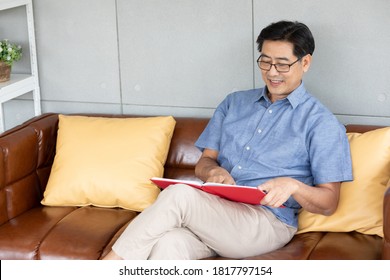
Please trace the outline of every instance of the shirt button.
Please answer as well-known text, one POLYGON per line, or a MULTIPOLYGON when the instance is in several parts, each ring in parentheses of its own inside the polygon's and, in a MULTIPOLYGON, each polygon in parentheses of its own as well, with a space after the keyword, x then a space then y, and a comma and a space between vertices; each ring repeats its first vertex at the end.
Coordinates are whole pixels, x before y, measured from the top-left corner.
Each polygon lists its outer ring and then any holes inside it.
POLYGON ((257 129, 259 130, 257 131, 259 134, 263 132, 262 131, 261 129, 257 129))
POLYGON ((250 147, 248 146, 247 145, 246 150, 250 150, 250 147))
POLYGON ((270 114, 273 112, 271 108, 269 111, 270 114))
POLYGON ((242 168, 242 166, 239 165, 238 168, 240 171, 242 168))

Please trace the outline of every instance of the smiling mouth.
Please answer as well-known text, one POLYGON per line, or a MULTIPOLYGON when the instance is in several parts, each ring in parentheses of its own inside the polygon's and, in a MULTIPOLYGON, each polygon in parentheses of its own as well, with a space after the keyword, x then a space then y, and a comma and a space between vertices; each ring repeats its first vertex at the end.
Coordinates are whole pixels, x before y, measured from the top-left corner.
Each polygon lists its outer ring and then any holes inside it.
POLYGON ((283 83, 283 80, 269 79, 268 80, 272 86, 277 86, 283 83))

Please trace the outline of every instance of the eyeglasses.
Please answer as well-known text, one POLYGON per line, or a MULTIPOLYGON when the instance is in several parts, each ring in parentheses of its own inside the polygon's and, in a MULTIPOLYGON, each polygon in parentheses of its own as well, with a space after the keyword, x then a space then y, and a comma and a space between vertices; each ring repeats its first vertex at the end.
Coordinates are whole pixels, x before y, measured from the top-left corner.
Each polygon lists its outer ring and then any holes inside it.
POLYGON ((290 64, 277 63, 275 64, 268 62, 263 61, 261 60, 262 56, 260 56, 257 60, 258 67, 262 70, 267 71, 268 71, 274 66, 277 71, 281 73, 285 73, 290 71, 290 67, 300 60, 302 59, 300 58, 297 59, 297 60, 290 64))

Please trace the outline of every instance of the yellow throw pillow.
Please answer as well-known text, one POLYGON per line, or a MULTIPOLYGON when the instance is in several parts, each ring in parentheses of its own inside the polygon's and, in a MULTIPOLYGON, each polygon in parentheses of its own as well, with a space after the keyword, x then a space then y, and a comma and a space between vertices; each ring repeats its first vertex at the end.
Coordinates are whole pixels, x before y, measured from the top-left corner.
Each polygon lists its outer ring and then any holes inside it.
POLYGON ((312 231, 320 231, 343 232, 356 231, 364 234, 377 235, 383 237, 383 204, 384 196, 390 176, 390 127, 387 127, 363 133, 347 133, 350 144, 353 170, 354 180, 350 182, 343 182, 341 186, 340 199, 338 208, 334 214, 330 216, 325 216, 317 214, 313 214, 303 210, 299 214, 299 224, 298 233, 302 233, 312 231))
POLYGON ((119 207, 136 211, 141 211, 154 202, 160 191, 149 179, 156 176, 161 177, 163 173, 164 167, 175 125, 175 121, 173 117, 112 118, 59 115, 59 124, 56 154, 42 203, 49 206, 83 206, 92 205, 102 207, 119 207))

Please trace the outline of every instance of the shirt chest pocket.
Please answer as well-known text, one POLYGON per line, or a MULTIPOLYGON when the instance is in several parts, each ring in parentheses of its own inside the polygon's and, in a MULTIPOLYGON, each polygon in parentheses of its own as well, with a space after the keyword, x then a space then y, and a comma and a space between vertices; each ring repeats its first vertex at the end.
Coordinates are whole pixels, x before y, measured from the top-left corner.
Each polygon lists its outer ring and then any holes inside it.
POLYGON ((265 148, 263 151, 263 158, 271 165, 277 168, 293 168, 299 165, 304 165, 308 159, 308 155, 304 140, 303 138, 296 135, 278 133, 278 131, 274 131, 269 137, 265 148))

